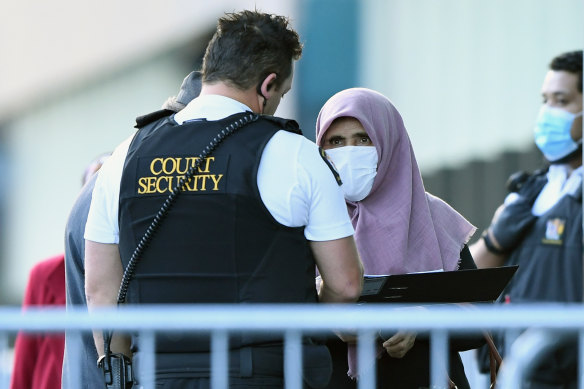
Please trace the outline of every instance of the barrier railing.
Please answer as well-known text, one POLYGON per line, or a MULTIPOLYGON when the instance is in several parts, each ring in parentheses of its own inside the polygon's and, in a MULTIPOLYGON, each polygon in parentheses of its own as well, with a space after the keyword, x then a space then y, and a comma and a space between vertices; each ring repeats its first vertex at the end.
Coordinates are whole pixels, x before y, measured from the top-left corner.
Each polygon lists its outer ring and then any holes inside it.
MULTIPOLYGON (((381 304, 347 305, 274 305, 246 304, 240 305, 145 306, 127 306, 116 309, 105 309, 89 313, 84 310, 38 309, 0 308, 0 356, 5 352, 8 336, 18 331, 36 332, 87 331, 106 328, 122 331, 136 331, 140 333, 141 350, 146 351, 141 365, 145 368, 138 372, 145 389, 154 388, 154 336, 156 332, 182 332, 207 333, 211 335, 212 355, 212 388, 227 389, 228 339, 229 333, 235 331, 263 332, 274 331, 282 333, 285 339, 284 364, 286 389, 302 389, 301 367, 301 336, 307 334, 328 333, 332 330, 355 332, 359 335, 358 356, 360 378, 358 382, 359 389, 375 388, 373 369, 366 369, 374 360, 376 333, 380 330, 406 329, 431 335, 431 387, 436 388, 446 387, 447 353, 448 337, 451 332, 470 333, 485 330, 503 330, 517 333, 529 328, 514 344, 499 374, 498 389, 518 389, 518 384, 533 366, 540 353, 567 335, 576 334, 579 345, 579 388, 584 389, 583 371, 584 306, 579 304, 487 305, 475 305, 472 311, 449 305, 433 305, 422 308, 405 305, 381 304)), ((5 376, 0 378, 0 388, 7 388, 5 376)))

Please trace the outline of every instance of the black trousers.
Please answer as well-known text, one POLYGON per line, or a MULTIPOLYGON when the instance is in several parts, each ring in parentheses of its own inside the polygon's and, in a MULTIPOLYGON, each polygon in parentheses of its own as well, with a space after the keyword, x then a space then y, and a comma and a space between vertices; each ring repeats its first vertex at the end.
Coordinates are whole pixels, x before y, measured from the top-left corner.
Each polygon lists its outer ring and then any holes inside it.
MULTIPOLYGON (((245 347, 229 352, 229 388, 265 388, 284 388, 284 369, 283 350, 282 345, 263 347, 245 347)), ((210 388, 210 380, 211 366, 209 353, 158 353, 156 357, 156 388, 174 388, 199 389, 210 388)), ((328 349, 323 345, 303 344, 303 385, 304 389, 319 388, 324 388, 329 379, 332 368, 328 349)), ((141 353, 134 353, 133 364, 138 374, 141 361, 141 353)), ((139 381, 136 386, 140 388, 139 381)))

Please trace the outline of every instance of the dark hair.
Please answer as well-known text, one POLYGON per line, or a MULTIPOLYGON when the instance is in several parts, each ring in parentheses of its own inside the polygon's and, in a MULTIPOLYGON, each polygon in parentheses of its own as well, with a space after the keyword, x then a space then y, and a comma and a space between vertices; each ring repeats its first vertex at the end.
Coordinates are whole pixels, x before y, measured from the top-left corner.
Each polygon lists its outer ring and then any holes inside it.
POLYGON ((578 77, 578 84, 577 86, 580 93, 582 93, 582 77, 583 69, 582 71, 583 63, 583 50, 574 51, 561 54, 554 58, 552 60, 549 66, 550 69, 556 71, 565 71, 576 74, 578 77))
POLYGON ((302 45, 296 32, 288 27, 289 22, 286 17, 246 10, 238 13, 228 13, 218 20, 217 29, 207 47, 202 66, 202 81, 210 83, 218 81, 226 82, 240 89, 245 90, 256 86, 267 76, 271 73, 276 73, 277 77, 274 82, 276 87, 281 86, 282 82, 289 77, 292 71, 292 60, 298 60, 302 53, 302 45))

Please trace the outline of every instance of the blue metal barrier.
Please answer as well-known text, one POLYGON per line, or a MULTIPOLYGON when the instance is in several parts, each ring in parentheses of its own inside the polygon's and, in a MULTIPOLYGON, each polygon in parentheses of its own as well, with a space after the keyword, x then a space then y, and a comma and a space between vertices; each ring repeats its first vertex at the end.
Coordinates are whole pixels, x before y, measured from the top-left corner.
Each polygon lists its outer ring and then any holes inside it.
MULTIPOLYGON (((544 333, 577 333, 580 344, 580 363, 582 364, 582 339, 584 335, 584 306, 578 304, 478 305, 471 311, 448 305, 431 305, 422 310, 412 306, 393 304, 374 304, 352 305, 347 304, 277 305, 244 304, 236 305, 129 306, 112 309, 101 309, 88 314, 85 310, 37 309, 29 308, 24 312, 17 308, 0 308, 0 356, 6 351, 8 335, 21 331, 36 332, 87 331, 106 328, 123 331, 140 331, 141 347, 151 355, 143 360, 149 373, 140 372, 145 389, 153 388, 154 336, 157 331, 210 333, 212 341, 212 383, 214 389, 228 388, 227 365, 227 349, 229 332, 236 331, 262 332, 267 330, 281 332, 285 338, 285 389, 298 389, 302 388, 300 341, 302 334, 328 333, 332 330, 356 332, 360 340, 358 350, 359 372, 359 389, 372 389, 375 383, 374 370, 362 368, 370 365, 374 357, 374 339, 379 329, 390 330, 406 329, 431 335, 431 385, 436 388, 446 387, 446 359, 448 335, 452 332, 469 333, 487 330, 522 331, 527 328, 532 329, 518 338, 523 344, 520 352, 513 349, 500 372, 498 389, 517 389, 516 383, 530 367, 529 356, 536 358, 535 352, 550 346, 549 337, 544 336, 534 339, 531 333, 539 328, 544 333)), ((0 377, 0 388, 7 388, 5 377, 0 377)), ((584 389, 581 377, 578 388, 584 389)), ((580 367, 579 377, 583 374, 580 367)))

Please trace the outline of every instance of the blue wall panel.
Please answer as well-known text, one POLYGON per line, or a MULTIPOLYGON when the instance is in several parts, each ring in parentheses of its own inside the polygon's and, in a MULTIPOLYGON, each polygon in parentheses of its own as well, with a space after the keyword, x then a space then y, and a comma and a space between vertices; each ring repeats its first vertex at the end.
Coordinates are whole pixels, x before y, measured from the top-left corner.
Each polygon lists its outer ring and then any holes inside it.
POLYGON ((320 109, 327 99, 335 93, 343 89, 356 86, 358 75, 358 41, 359 3, 355 0, 305 0, 302 4, 303 23, 299 30, 304 47, 303 55, 296 68, 298 107, 299 116, 298 120, 305 136, 314 140, 316 118, 320 109))

